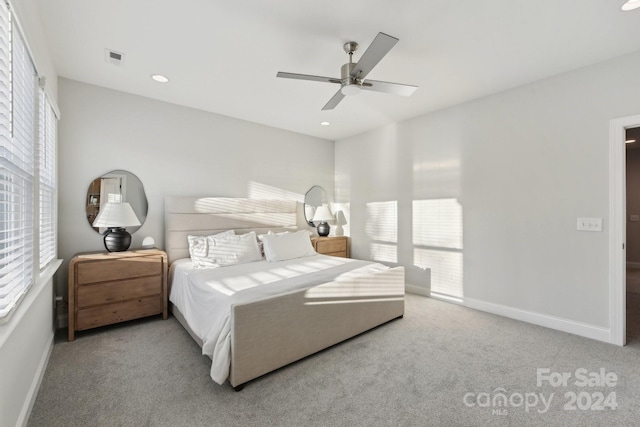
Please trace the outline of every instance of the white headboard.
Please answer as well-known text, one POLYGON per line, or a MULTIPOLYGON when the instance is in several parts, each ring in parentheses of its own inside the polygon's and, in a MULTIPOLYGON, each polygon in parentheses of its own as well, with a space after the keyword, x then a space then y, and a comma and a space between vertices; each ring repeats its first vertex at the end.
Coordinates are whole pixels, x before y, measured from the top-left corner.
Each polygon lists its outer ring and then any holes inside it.
POLYGON ((189 257, 187 235, 207 235, 233 229, 239 234, 251 231, 259 233, 265 233, 269 230, 295 229, 299 223, 302 207, 302 203, 291 200, 267 200, 240 198, 228 198, 185 196, 166 196, 165 201, 165 247, 170 263, 178 259, 189 257))

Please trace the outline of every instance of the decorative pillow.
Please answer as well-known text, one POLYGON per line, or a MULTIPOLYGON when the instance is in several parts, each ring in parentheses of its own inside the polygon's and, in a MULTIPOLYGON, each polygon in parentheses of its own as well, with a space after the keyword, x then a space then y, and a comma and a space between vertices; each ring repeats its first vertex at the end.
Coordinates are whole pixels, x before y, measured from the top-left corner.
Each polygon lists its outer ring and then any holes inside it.
MULTIPOLYGON (((187 235, 190 257, 195 268, 209 268, 218 267, 207 258, 208 253, 208 249, 207 236, 187 235)), ((216 234, 215 236, 224 236, 235 235, 235 230, 229 230, 224 232, 216 234)))
POLYGON ((208 236, 207 241, 208 249, 207 258, 209 262, 218 266, 224 266, 257 261, 263 259, 258 246, 256 233, 252 231, 248 233, 240 235, 208 236))
POLYGON ((263 235, 264 254, 267 261, 272 262, 317 255, 311 243, 309 232, 305 230, 301 230, 293 233, 286 232, 286 233, 271 234, 263 235))
MULTIPOLYGON (((257 235, 258 245, 260 249, 262 255, 264 258, 264 251, 263 240, 264 236, 269 235, 282 235, 290 233, 290 231, 285 231, 275 232, 271 230, 267 230, 269 231, 265 234, 259 234, 257 235)), ((309 231, 309 235, 310 237, 313 233, 309 231)))

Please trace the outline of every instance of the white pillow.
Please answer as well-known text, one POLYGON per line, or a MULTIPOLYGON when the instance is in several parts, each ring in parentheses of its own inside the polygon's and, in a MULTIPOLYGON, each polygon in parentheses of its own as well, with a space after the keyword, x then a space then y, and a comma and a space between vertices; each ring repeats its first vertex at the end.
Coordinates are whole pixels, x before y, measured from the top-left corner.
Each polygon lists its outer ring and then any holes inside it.
POLYGON ((218 266, 224 266, 257 261, 263 259, 257 241, 256 232, 252 232, 240 235, 208 236, 207 241, 208 249, 207 258, 209 262, 218 266))
MULTIPOLYGON (((208 247, 207 236, 187 235, 190 257, 195 268, 211 268, 218 266, 212 263, 211 263, 207 257, 208 253, 208 247)), ((216 234, 215 236, 224 236, 235 235, 235 230, 229 230, 224 232, 216 234)))
MULTIPOLYGON (((267 230, 269 231, 265 234, 261 234, 257 235, 258 243, 262 255, 264 258, 264 251, 263 240, 264 236, 269 235, 274 235, 274 234, 278 235, 282 235, 290 233, 290 231, 275 232, 271 230, 267 230)), ((310 237, 313 233, 311 231, 308 231, 310 237)))
POLYGON ((267 261, 272 262, 316 255, 316 253, 312 246, 308 231, 301 230, 293 233, 271 234, 263 235, 263 244, 265 257, 267 261))

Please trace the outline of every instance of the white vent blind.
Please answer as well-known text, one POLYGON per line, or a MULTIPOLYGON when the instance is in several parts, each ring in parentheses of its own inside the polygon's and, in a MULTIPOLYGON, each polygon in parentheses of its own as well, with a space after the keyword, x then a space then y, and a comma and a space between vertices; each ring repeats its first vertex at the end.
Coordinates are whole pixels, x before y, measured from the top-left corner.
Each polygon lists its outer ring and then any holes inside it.
POLYGON ((35 70, 21 35, 12 28, 11 17, 4 4, 0 4, 1 43, 0 76, 1 103, 0 170, 0 317, 5 317, 33 282, 33 271, 34 221, 33 217, 34 187, 34 141, 36 93, 35 88, 35 70))
POLYGON ((45 91, 41 88, 39 103, 39 142, 38 146, 39 162, 39 211, 40 219, 39 236, 40 266, 41 270, 49 264, 56 256, 56 162, 56 146, 57 120, 54 112, 45 95, 45 91))

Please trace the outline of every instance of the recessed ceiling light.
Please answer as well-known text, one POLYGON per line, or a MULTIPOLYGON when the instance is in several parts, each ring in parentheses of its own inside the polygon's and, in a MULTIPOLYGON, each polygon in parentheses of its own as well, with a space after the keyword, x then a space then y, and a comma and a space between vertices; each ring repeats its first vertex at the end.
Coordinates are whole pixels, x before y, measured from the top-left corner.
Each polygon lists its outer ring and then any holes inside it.
POLYGON ((154 81, 161 83, 165 83, 169 82, 169 79, 165 76, 158 74, 151 75, 151 77, 154 81))
POLYGON ((633 143, 637 141, 634 139, 630 139, 625 141, 627 143, 633 143))
POLYGON ((326 121, 324 121, 320 123, 322 126, 329 126, 330 124, 330 122, 326 121))
POLYGON ((622 5, 621 9, 624 11, 630 11, 635 9, 640 8, 640 0, 628 0, 627 2, 622 5))

